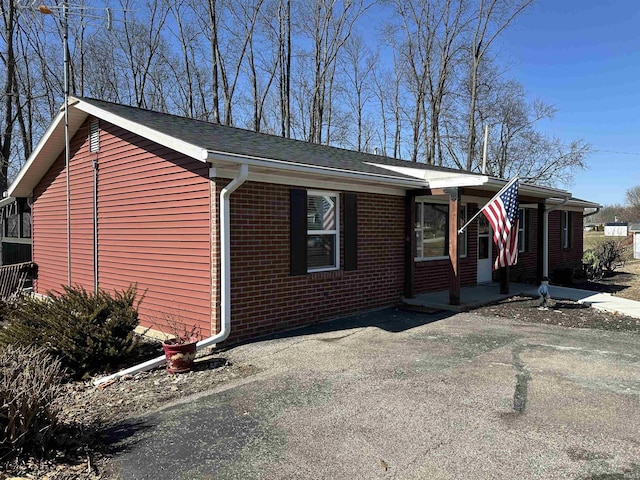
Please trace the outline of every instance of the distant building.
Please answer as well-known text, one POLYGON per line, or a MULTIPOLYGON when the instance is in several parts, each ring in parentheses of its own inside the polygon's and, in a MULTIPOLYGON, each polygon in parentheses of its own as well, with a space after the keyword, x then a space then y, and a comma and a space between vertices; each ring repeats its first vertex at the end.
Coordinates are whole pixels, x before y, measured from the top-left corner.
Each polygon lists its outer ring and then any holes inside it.
POLYGON ((634 223, 629 225, 629 232, 633 237, 633 259, 640 259, 640 223, 634 223))
POLYGON ((620 237, 628 235, 628 222, 612 222, 610 223, 605 223, 604 228, 604 232, 605 236, 613 236, 620 237))

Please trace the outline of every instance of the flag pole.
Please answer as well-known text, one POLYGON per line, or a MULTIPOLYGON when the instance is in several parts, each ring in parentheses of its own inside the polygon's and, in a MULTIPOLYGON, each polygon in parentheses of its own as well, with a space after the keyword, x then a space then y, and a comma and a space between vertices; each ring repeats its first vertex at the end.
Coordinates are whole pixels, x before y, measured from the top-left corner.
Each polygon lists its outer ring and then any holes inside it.
POLYGON ((467 227, 480 215, 486 206, 492 202, 498 197, 520 177, 516 175, 495 194, 477 213, 458 230, 458 234, 462 234, 467 227))

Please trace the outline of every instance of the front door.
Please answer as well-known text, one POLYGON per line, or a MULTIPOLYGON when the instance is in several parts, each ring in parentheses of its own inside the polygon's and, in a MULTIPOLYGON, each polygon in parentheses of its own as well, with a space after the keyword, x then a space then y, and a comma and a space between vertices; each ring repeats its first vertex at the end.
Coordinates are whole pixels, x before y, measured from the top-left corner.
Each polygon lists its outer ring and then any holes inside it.
POLYGON ((492 249, 491 228, 489 222, 483 214, 480 214, 478 218, 478 238, 477 279, 477 283, 488 283, 492 281, 492 249))

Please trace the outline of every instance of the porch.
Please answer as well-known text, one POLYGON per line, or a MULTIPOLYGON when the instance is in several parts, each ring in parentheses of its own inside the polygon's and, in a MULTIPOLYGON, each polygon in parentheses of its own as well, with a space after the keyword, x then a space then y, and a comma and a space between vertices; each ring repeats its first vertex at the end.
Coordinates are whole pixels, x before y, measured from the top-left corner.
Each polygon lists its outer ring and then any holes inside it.
MULTIPOLYGON (((509 284, 509 294, 500 294, 500 283, 481 284, 461 288, 460 305, 450 305, 449 300, 449 290, 444 290, 419 294, 411 299, 404 299, 403 303, 411 307, 440 310, 459 311, 466 311, 496 302, 502 299, 514 296, 522 296, 539 297, 537 285, 513 282, 509 284)), ((597 309, 628 316, 640 319, 640 302, 605 293, 600 293, 592 291, 553 285, 549 285, 549 292, 552 300, 571 300, 588 305, 597 309)))
POLYGON ((413 298, 407 298, 403 299, 403 304, 413 307, 417 307, 441 310, 460 311, 465 311, 496 302, 500 300, 514 296, 521 295, 538 297, 538 285, 519 283, 509 283, 509 294, 500 294, 500 283, 488 283, 471 286, 461 287, 460 292, 460 305, 452 305, 450 302, 450 295, 449 290, 443 290, 418 294, 413 298))

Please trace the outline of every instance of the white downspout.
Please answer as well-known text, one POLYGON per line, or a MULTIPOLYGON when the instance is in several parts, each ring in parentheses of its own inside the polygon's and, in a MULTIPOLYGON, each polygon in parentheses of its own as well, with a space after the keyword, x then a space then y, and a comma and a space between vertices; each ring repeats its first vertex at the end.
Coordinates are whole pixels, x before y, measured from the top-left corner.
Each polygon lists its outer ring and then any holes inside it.
POLYGON ((543 216, 543 278, 549 278, 548 265, 549 260, 548 253, 549 248, 548 247, 549 242, 548 233, 548 218, 550 212, 558 209, 567 204, 570 198, 569 196, 566 196, 560 204, 550 207, 545 209, 543 216))
MULTIPOLYGON (((231 314, 230 302, 231 298, 230 277, 230 195, 246 181, 249 172, 247 164, 241 164, 238 175, 225 187, 220 191, 220 238, 221 246, 220 250, 221 268, 221 327, 220 332, 197 343, 196 349, 199 350, 225 340, 229 335, 231 314)), ((165 363, 164 355, 148 361, 93 381, 94 387, 125 375, 131 375, 158 367, 165 363)))

